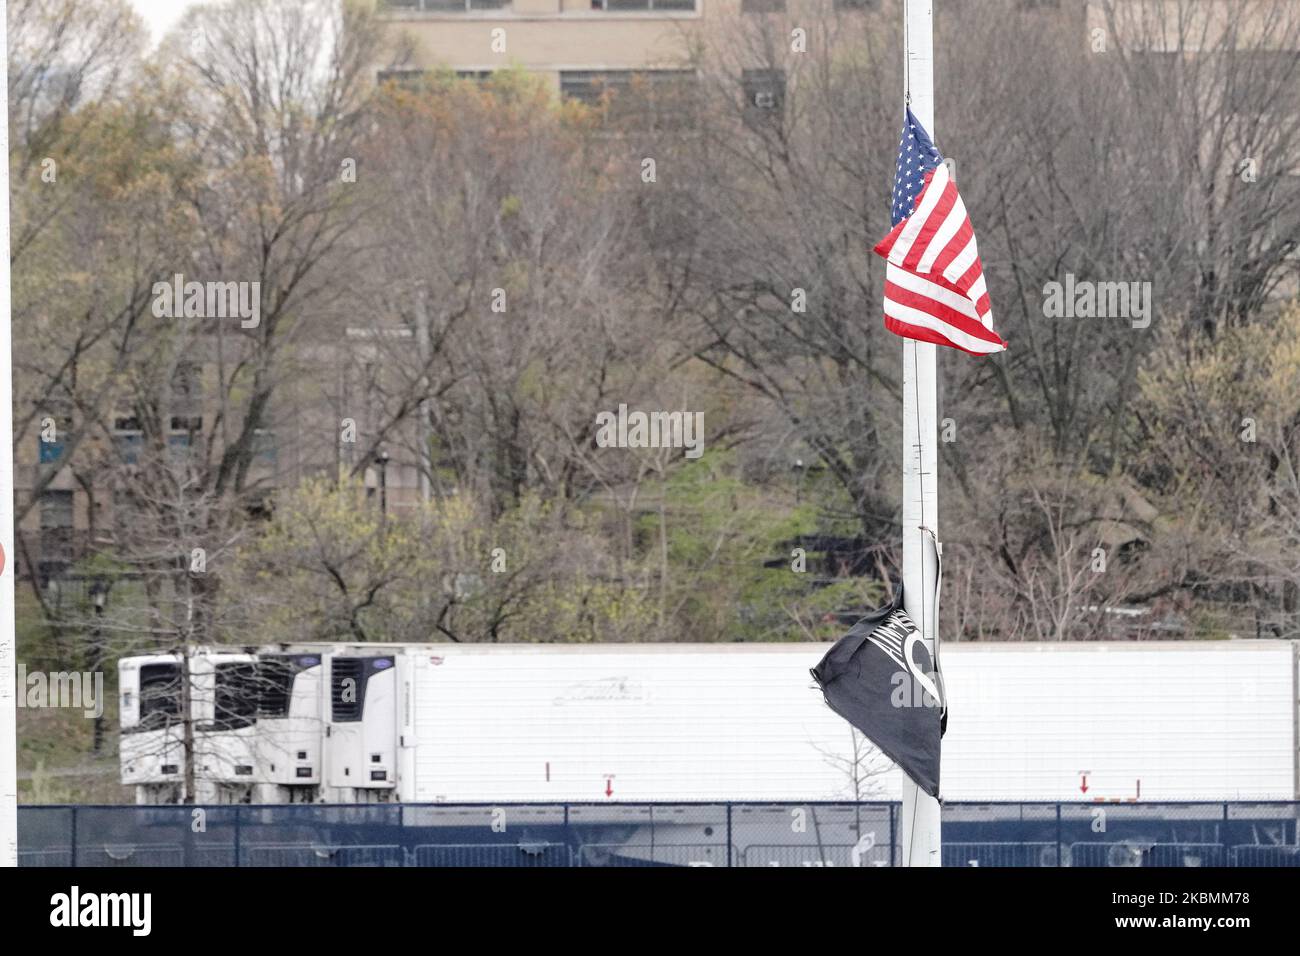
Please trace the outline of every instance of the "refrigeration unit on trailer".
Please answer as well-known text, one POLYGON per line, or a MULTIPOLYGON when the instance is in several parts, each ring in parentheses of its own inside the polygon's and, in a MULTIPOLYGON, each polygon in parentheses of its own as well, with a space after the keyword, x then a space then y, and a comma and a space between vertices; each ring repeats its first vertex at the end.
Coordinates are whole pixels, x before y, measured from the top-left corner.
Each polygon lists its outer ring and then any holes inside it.
MULTIPOLYGON (((318 801, 326 781, 327 741, 331 739, 331 701, 326 684, 326 651, 345 658, 374 656, 373 649, 342 650, 337 646, 276 647, 254 654, 200 647, 190 652, 187 677, 183 677, 179 653, 130 657, 119 661, 121 696, 121 782, 135 788, 140 803, 173 803, 183 798, 186 759, 182 684, 188 684, 196 799, 209 803, 286 803, 318 801)), ((390 763, 367 768, 367 779, 383 772, 389 781, 368 781, 362 794, 352 792, 352 765, 366 739, 353 731, 362 714, 371 714, 370 739, 375 738, 374 715, 382 710, 382 679, 367 685, 368 668, 362 668, 361 682, 340 673, 339 726, 336 737, 336 764, 348 788, 331 791, 326 798, 336 801, 368 800, 370 790, 393 788, 390 763), (360 702, 354 702, 351 684, 356 684, 360 702)), ((390 727, 368 756, 395 748, 390 727)))
POLYGON ((120 740, 119 745, 120 778, 123 785, 134 787, 137 804, 177 803, 182 796, 184 752, 183 731, 181 723, 181 676, 180 657, 176 654, 153 654, 120 659, 118 666, 120 740))
POLYGON ((325 667, 321 652, 270 652, 258 653, 256 732, 254 738, 256 803, 289 803, 314 802, 318 799, 323 778, 323 756, 324 724, 321 712, 325 667))
POLYGON ((328 699, 323 702, 327 710, 324 747, 325 797, 328 801, 357 803, 386 802, 396 798, 398 731, 398 663, 402 655, 392 652, 366 652, 348 647, 340 652, 324 654, 328 676, 328 699))
POLYGON ((224 804, 252 802, 255 795, 258 685, 257 658, 252 654, 207 653, 196 656, 191 664, 194 695, 196 782, 200 802, 224 804))
POLYGON ((137 803, 172 803, 184 798, 187 758, 192 764, 195 799, 207 803, 249 802, 253 796, 255 723, 255 655, 204 650, 191 653, 185 667, 180 653, 125 658, 119 662, 120 727, 122 731, 120 750, 121 782, 136 787, 137 803), (184 701, 188 699, 190 747, 187 754, 184 701))

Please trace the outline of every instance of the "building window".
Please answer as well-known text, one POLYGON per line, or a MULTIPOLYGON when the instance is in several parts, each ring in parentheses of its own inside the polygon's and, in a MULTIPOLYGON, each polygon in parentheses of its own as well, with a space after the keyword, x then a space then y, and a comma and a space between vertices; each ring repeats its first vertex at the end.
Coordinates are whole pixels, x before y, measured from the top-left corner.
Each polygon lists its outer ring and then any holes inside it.
POLYGON ((57 490, 47 489, 40 494, 40 517, 42 530, 48 530, 71 529, 73 525, 73 492, 69 490, 57 490))
POLYGON ((40 494, 39 502, 40 518, 40 559, 39 564, 43 576, 48 577, 63 573, 72 563, 74 558, 73 549, 74 502, 73 491, 48 489, 40 494))
POLYGON ((742 87, 744 92, 746 111, 755 115, 774 114, 779 112, 783 106, 786 84, 784 71, 779 69, 754 69, 742 71, 742 87))
MULTIPOLYGON (((1300 106, 1300 54, 1293 50, 1255 50, 1217 54, 1223 61, 1221 75, 1227 77, 1225 103, 1231 111, 1247 118, 1276 116, 1278 122, 1286 122, 1300 106)), ((1174 70, 1183 69, 1182 64, 1175 60, 1171 65, 1174 70)))
POLYGON ((786 8, 786 0, 742 0, 742 13, 749 14, 761 14, 783 12, 786 8))
POLYGON ((278 461, 278 446, 275 433, 273 430, 259 428, 254 430, 253 450, 252 454, 253 460, 274 467, 278 461))
MULTIPOLYGON (((447 74, 419 69, 404 69, 378 71, 377 80, 378 84, 392 83, 406 91, 420 91, 431 87, 431 81, 447 74)), ((473 70, 457 69, 453 74, 455 79, 482 83, 491 80, 495 70, 473 70)), ((441 88, 437 85, 433 84, 433 88, 441 88)))
POLYGON ((441 13, 459 13, 498 10, 508 7, 513 0, 384 0, 382 7, 387 10, 441 13))
POLYGON ((137 417, 115 417, 112 438, 112 443, 120 461, 124 464, 133 465, 138 463, 140 451, 143 440, 143 432, 137 417))
POLYGON ((392 83, 406 90, 417 89, 424 83, 427 71, 419 69, 403 69, 401 70, 380 70, 377 75, 378 84, 392 83))
POLYGON ((695 0, 591 0, 591 9, 608 12, 640 12, 649 11, 670 12, 693 11, 697 8, 695 0))
POLYGON ((41 414, 38 424, 38 459, 41 464, 57 463, 63 456, 67 439, 73 425, 72 404, 67 398, 56 398, 49 399, 47 410, 41 414))
POLYGON ((617 70, 613 71, 561 71, 561 91, 564 98, 574 99, 592 105, 599 105, 603 100, 632 92, 637 89, 667 88, 669 84, 693 77, 694 72, 676 70, 654 71, 617 70))
POLYGON ((191 435, 187 433, 173 434, 169 436, 167 442, 169 449, 175 458, 182 459, 186 457, 193 444, 191 435))
POLYGON ((48 440, 42 435, 38 437, 39 454, 38 458, 39 464, 49 464, 58 462, 62 458, 64 451, 64 444, 62 439, 64 431, 56 426, 56 440, 48 440))
POLYGON ((866 10, 878 10, 880 5, 879 0, 834 0, 834 8, 841 10, 861 11, 866 10))
POLYGON ((606 109, 606 119, 613 125, 660 129, 674 128, 685 124, 692 114, 696 75, 691 70, 660 70, 642 71, 623 70, 619 71, 561 71, 561 92, 564 97, 606 109))
POLYGON ((175 368, 171 383, 171 398, 173 410, 178 414, 195 415, 200 412, 202 404, 202 388, 201 366, 195 363, 182 361, 175 368))

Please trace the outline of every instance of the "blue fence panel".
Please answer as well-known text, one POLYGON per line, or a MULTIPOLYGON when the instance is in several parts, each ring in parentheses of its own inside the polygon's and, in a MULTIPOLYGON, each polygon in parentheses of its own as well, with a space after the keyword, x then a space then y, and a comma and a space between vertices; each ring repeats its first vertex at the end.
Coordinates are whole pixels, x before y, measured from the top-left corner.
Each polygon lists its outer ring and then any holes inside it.
POLYGON ((75 808, 72 837, 73 865, 81 867, 234 866, 238 810, 234 807, 140 806, 119 807, 92 806, 75 808))
MULTIPOLYGON (((19 864, 25 866, 130 867, 154 866, 463 867, 601 867, 718 866, 879 867, 901 865, 900 809, 897 803, 810 803, 559 804, 183 806, 19 806, 19 864)), ((1200 803, 948 803, 942 809, 942 864, 955 867, 1217 867, 1300 866, 1300 802, 1200 803)))
POLYGON ((76 808, 59 806, 28 806, 18 808, 19 817, 17 858, 19 866, 74 866, 74 843, 76 808))
POLYGON ((565 843, 521 842, 513 844, 423 844, 415 847, 413 865, 423 867, 567 867, 572 865, 571 848, 565 843))

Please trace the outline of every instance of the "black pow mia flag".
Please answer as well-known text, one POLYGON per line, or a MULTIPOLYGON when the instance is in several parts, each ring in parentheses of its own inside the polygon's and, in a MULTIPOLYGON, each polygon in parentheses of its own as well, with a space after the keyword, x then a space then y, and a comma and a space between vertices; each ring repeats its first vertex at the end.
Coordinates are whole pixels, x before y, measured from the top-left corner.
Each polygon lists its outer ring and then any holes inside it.
POLYGON ((902 608, 902 590, 900 586, 892 603, 867 615, 833 645, 811 674, 823 692, 827 705, 861 732, 930 796, 939 797, 940 740, 946 725, 946 708, 943 702, 942 681, 923 642, 920 630, 902 608))

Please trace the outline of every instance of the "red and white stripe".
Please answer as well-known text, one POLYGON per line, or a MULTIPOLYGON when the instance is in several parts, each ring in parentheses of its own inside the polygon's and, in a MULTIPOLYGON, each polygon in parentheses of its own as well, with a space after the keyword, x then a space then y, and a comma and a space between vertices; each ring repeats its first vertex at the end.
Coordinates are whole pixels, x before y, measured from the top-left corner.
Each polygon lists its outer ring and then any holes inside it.
POLYGON ((1007 344, 993 331, 991 307, 970 218, 945 165, 940 165, 928 175, 912 215, 898 223, 873 250, 887 260, 884 306, 886 328, 901 336, 957 348, 977 355, 1003 351, 1007 344))

